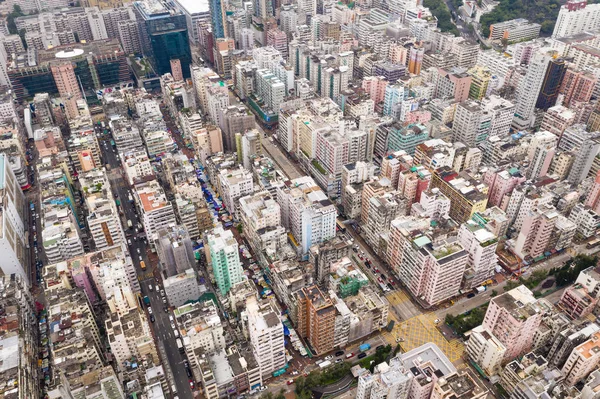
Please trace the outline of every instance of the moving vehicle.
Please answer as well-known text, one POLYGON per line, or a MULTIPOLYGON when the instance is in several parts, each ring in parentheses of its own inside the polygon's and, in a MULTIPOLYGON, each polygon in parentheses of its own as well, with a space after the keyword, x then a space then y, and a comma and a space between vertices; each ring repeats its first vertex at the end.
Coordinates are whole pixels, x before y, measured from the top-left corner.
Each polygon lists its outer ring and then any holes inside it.
POLYGON ((150 300, 148 296, 144 296, 143 299, 143 301, 146 306, 150 306, 150 300))
POLYGON ((127 220, 127 224, 129 228, 132 228, 132 221, 131 220, 127 220))
POLYGON ((336 358, 337 357, 344 355, 344 351, 340 350, 339 352, 338 350, 335 354, 336 358))
POLYGON ((354 355, 354 353, 350 352, 352 353, 348 353, 346 356, 346 359, 352 358, 354 355))
POLYGON ((292 385, 294 382, 294 380, 292 379, 289 380, 285 383, 288 385, 292 385))
POLYGON ((362 352, 356 357, 359 359, 361 359, 367 356, 367 354, 363 352, 362 352))
POLYGON ((144 261, 143 260, 140 262, 140 266, 141 270, 146 270, 146 266, 144 261))
POLYGON ((185 351, 181 338, 177 338, 176 341, 177 346, 180 353, 183 353, 185 351))

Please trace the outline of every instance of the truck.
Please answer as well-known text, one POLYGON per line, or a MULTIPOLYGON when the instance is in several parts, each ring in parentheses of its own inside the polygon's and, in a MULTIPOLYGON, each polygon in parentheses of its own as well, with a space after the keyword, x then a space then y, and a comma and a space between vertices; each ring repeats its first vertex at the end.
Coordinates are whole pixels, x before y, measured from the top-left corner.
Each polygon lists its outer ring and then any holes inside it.
POLYGON ((476 293, 481 293, 485 291, 486 291, 486 287, 484 286, 480 286, 475 289, 476 293))
POLYGON ((144 301, 145 306, 150 306, 150 300, 148 296, 144 296, 143 299, 143 303, 144 301))
POLYGON ((132 222, 133 221, 129 220, 127 222, 129 228, 132 228, 132 222))
POLYGON ((322 362, 319 365, 320 369, 323 369, 331 365, 332 364, 330 360, 322 362))
POLYGON ((367 343, 360 345, 359 350, 359 351, 364 352, 370 349, 371 347, 372 346, 368 343, 367 343))
POLYGON ((184 349, 183 344, 181 338, 177 338, 176 341, 177 346, 180 353, 184 353, 185 350, 184 349))
POLYGON ((388 322, 387 331, 389 332, 393 331, 394 325, 395 327, 395 322, 394 320, 390 320, 389 324, 388 322))

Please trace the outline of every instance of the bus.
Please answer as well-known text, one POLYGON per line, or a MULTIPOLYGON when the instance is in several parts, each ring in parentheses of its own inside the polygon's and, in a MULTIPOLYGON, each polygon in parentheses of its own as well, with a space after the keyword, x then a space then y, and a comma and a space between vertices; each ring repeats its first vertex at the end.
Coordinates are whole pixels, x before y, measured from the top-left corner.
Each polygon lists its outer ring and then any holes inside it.
POLYGON ((141 270, 146 270, 146 266, 144 261, 142 261, 141 260, 140 265, 141 270))
POLYGON ((595 238, 586 244, 586 248, 589 249, 593 248, 599 245, 600 244, 600 240, 599 238, 595 238))
POLYGON ((337 226, 336 230, 341 232, 344 233, 346 232, 346 228, 344 224, 339 221, 341 220, 337 220, 336 222, 336 226, 337 226))

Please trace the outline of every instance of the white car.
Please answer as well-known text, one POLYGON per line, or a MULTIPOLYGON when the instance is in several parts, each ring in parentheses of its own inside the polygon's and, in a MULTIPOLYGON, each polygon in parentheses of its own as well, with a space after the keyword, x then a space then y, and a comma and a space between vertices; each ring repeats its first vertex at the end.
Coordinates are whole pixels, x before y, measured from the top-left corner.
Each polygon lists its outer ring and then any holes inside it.
POLYGON ((139 248, 137 248, 137 253, 140 254, 141 252, 139 248))
POLYGON ((177 329, 176 328, 175 324, 172 322, 170 323, 173 330, 177 329))
POLYGON ((153 313, 152 308, 150 307, 146 308, 148 309, 148 314, 152 315, 153 313))
POLYGON ((332 357, 334 356, 330 355, 326 357, 324 357, 326 358, 323 360, 328 361, 334 358, 332 357))
POLYGON ((131 239, 128 239, 128 243, 131 247, 132 243, 131 239))
POLYGON ((139 260, 142 261, 143 261, 143 260, 142 256, 139 256, 139 260))

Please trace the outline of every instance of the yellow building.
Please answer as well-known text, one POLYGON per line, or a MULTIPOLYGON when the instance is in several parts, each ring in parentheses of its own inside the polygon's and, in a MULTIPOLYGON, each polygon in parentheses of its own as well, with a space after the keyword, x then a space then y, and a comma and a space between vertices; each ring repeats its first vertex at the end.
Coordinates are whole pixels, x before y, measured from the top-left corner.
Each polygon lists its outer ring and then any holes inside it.
POLYGON ((443 167, 433 171, 430 187, 439 189, 444 195, 450 199, 451 204, 449 216, 458 223, 463 223, 470 219, 475 212, 482 212, 486 209, 488 198, 488 185, 472 177, 468 171, 463 171, 459 173, 448 167, 443 167))
POLYGON ((486 95, 488 88, 489 83, 491 79, 492 74, 489 68, 478 65, 468 70, 468 74, 472 77, 469 93, 469 99, 479 100, 483 99, 486 95))

